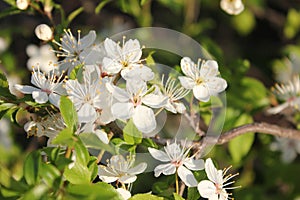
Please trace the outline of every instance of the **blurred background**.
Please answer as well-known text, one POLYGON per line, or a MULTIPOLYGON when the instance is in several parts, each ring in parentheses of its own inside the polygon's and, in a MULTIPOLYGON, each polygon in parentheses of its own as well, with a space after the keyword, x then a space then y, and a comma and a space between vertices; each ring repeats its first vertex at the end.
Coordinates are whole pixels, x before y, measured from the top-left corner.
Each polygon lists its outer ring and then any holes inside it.
MULTIPOLYGON (((239 15, 231 15, 220 8, 220 0, 83 0, 53 1, 56 6, 52 9, 52 20, 32 7, 26 10, 20 10, 13 6, 16 1, 6 0, 0 0, 0 69, 6 73, 10 82, 26 84, 30 83, 30 71, 27 67, 32 60, 43 55, 42 51, 38 51, 39 47, 46 44, 37 38, 34 32, 36 26, 43 23, 55 28, 55 34, 59 36, 64 28, 70 28, 76 35, 79 28, 84 36, 91 30, 96 30, 99 41, 122 31, 134 28, 151 26, 168 28, 184 33, 199 42, 219 64, 221 75, 228 81, 228 87, 226 91, 227 101, 226 118, 224 132, 236 126, 257 121, 263 121, 276 124, 290 128, 298 128, 300 117, 296 114, 286 113, 269 116, 265 112, 266 108, 280 103, 271 92, 270 88, 277 82, 283 83, 289 81, 292 73, 299 73, 300 69, 300 0, 244 0, 244 9, 239 15)), ((300 159, 295 148, 295 143, 290 141, 285 145, 279 142, 273 136, 253 133, 236 139, 235 142, 215 147, 208 155, 214 158, 221 168, 232 165, 234 171, 240 171, 236 182, 243 187, 233 191, 234 198, 245 200, 257 199, 266 200, 283 199, 300 200, 300 159), (287 161, 284 156, 293 154, 297 155, 287 161)), ((25 122, 11 123, 8 118, 3 118, 0 122, 0 167, 4 166, 18 174, 22 167, 22 157, 24 153, 36 148, 44 142, 34 137, 28 138, 21 125, 25 122)), ((157 54, 153 54, 154 60, 164 60, 164 64, 174 67, 179 64, 179 58, 167 57, 157 54)), ((35 0, 33 5, 37 7, 48 1, 41 1, 35 0)), ((43 58, 50 59, 51 55, 45 54, 43 58)), ((136 191, 144 189, 136 187, 136 191)), ((151 185, 146 188, 151 190, 151 185)))

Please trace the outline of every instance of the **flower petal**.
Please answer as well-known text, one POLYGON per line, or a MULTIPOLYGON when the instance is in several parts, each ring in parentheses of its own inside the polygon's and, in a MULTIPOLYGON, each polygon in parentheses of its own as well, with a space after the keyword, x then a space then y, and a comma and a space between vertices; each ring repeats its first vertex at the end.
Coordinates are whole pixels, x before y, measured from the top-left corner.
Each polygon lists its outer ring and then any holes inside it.
POLYGON ((124 200, 128 200, 131 196, 131 193, 127 190, 122 188, 118 188, 116 189, 118 193, 122 196, 124 200))
POLYGON ((100 179, 104 182, 109 183, 114 182, 119 179, 118 178, 115 174, 110 171, 104 166, 99 166, 98 169, 98 174, 100 179))
POLYGON ((192 172, 185 167, 181 165, 182 166, 179 166, 177 171, 178 173, 178 175, 183 182, 189 187, 196 187, 198 183, 194 176, 192 172))
POLYGON ((48 100, 48 94, 46 92, 38 91, 33 91, 32 94, 33 100, 34 98, 36 102, 42 104, 47 102, 48 100))
POLYGON ((83 50, 88 47, 92 45, 94 42, 96 38, 96 32, 92 30, 93 31, 91 31, 86 35, 82 38, 80 40, 78 48, 79 52, 81 50, 83 50))
POLYGON ((77 111, 78 117, 78 121, 82 123, 94 122, 96 120, 97 116, 97 114, 94 107, 89 104, 85 103, 86 104, 83 104, 81 108, 77 111))
POLYGON ((200 71, 200 76, 204 78, 215 77, 217 76, 219 72, 218 69, 218 63, 216 61, 212 60, 207 60, 206 62, 202 64, 200 71))
POLYGON ((194 62, 188 57, 185 57, 181 59, 181 69, 183 73, 189 77, 194 78, 195 78, 196 74, 196 72, 198 72, 199 71, 196 66, 194 62))
MULTIPOLYGON (((134 113, 132 116, 133 120, 133 122, 137 128, 139 130, 144 133, 149 133, 154 130, 155 130, 156 126, 156 122, 155 117, 153 110, 145 106, 140 105, 135 108, 134 113)), ((120 113, 120 110, 119 111, 120 113)))
POLYGON ((59 108, 60 100, 60 95, 53 93, 52 92, 49 96, 49 102, 58 108, 59 108))
POLYGON ((133 40, 131 39, 124 44, 123 49, 123 55, 127 55, 126 56, 128 60, 128 61, 134 63, 139 61, 142 55, 142 52, 139 41, 136 39, 133 40))
POLYGON ((199 99, 197 100, 205 102, 209 101, 211 95, 208 88, 206 84, 202 84, 195 86, 193 89, 193 93, 196 99, 199 99))
POLYGON ((134 167, 129 169, 127 172, 130 174, 134 174, 135 175, 143 173, 146 169, 147 168, 147 164, 145 162, 141 162, 143 163, 140 163, 134 167))
POLYGON ((112 114, 114 117, 120 119, 125 120, 131 118, 131 116, 132 116, 134 112, 134 108, 132 103, 114 103, 111 108, 112 114))
POLYGON ((105 132, 102 130, 98 129, 94 132, 96 135, 103 143, 108 144, 109 142, 109 140, 107 136, 106 132, 105 132))
POLYGON ((142 103, 143 103, 149 106, 149 107, 156 108, 160 108, 166 105, 168 101, 168 98, 162 95, 158 95, 150 93, 151 94, 148 94, 142 98, 142 103))
POLYGON ((184 160, 184 164, 188 169, 193 170, 200 170, 204 169, 204 161, 201 159, 197 160, 192 158, 188 158, 184 160))
POLYGON ((137 178, 137 176, 135 175, 128 174, 121 176, 119 179, 119 181, 126 184, 133 183, 137 178))
POLYGON ((182 86, 187 89, 192 89, 194 88, 196 84, 194 80, 192 78, 183 76, 179 76, 178 79, 179 79, 182 86))
POLYGON ((24 94, 30 94, 34 91, 40 91, 40 89, 30 86, 25 86, 17 84, 14 85, 14 86, 16 90, 17 90, 23 93, 24 94))
POLYGON ((219 77, 212 77, 214 78, 209 78, 206 82, 206 84, 209 89, 210 94, 212 95, 216 95, 221 92, 225 90, 227 86, 227 84, 226 80, 223 79, 219 77))
POLYGON ((206 180, 201 181, 198 185, 197 188, 200 194, 200 196, 204 198, 208 198, 210 200, 218 200, 218 194, 216 192, 216 188, 214 184, 215 183, 211 183, 213 182, 206 180))
POLYGON ((156 177, 160 176, 161 172, 162 173, 165 175, 170 175, 175 173, 176 172, 176 168, 173 164, 169 163, 165 164, 161 164, 156 167, 155 166, 154 172, 154 176, 156 177))
POLYGON ((103 71, 108 73, 109 74, 116 74, 121 71, 122 67, 122 66, 118 61, 118 60, 112 58, 104 57, 103 60, 103 71))
POLYGON ((149 147, 148 150, 152 157, 156 159, 157 160, 164 162, 169 162, 170 160, 169 156, 163 151, 159 150, 158 150, 154 148, 149 147))

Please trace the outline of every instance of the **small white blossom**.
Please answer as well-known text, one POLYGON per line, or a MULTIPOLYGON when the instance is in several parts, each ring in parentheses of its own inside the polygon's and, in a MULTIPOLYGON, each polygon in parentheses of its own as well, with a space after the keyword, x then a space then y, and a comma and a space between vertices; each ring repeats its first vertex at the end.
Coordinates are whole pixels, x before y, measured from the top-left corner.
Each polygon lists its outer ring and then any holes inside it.
POLYGON ((29 0, 16 0, 16 5, 18 9, 22 10, 26 10, 28 8, 29 4, 29 0))
POLYGON ((66 94, 65 93, 65 91, 62 86, 62 75, 58 77, 57 77, 53 71, 49 72, 46 76, 46 74, 41 72, 39 68, 38 69, 33 71, 32 74, 31 79, 31 83, 36 87, 16 84, 15 87, 16 89, 24 94, 32 94, 33 99, 38 103, 42 104, 47 102, 49 99, 50 103, 51 103, 57 107, 59 107, 60 95, 66 94))
POLYGON ((103 70, 109 74, 113 75, 121 72, 121 76, 126 80, 136 80, 138 79, 144 81, 148 81, 154 78, 154 74, 151 69, 147 67, 141 63, 142 50, 139 42, 137 39, 133 40, 131 39, 126 42, 124 37, 122 48, 119 44, 108 38, 104 42, 104 46, 106 53, 106 55, 103 60, 103 70))
POLYGON ((117 181, 121 182, 122 184, 126 184, 133 183, 137 178, 136 174, 140 174, 144 172, 147 167, 147 164, 143 162, 138 164, 139 165, 134 166, 135 159, 134 157, 130 157, 128 156, 125 161, 125 158, 121 155, 114 155, 108 161, 107 166, 103 165, 99 165, 98 172, 99 178, 103 181, 107 183, 111 183, 117 181))
POLYGON ((231 15, 237 15, 241 13, 244 9, 244 5, 242 1, 243 0, 221 0, 220 3, 220 7, 226 12, 231 15))
POLYGON ((202 170, 204 167, 204 161, 201 159, 197 160, 192 157, 188 157, 189 152, 191 148, 191 147, 187 149, 184 145, 183 148, 178 144, 175 142, 171 144, 168 142, 163 151, 148 147, 148 151, 150 152, 151 156, 157 160, 164 162, 168 162, 165 164, 161 164, 155 167, 154 172, 155 177, 159 177, 162 172, 165 175, 169 175, 177 173, 181 180, 189 187, 193 187, 197 186, 197 181, 194 176, 192 172, 189 170, 202 170))
POLYGON ((270 114, 275 114, 279 113, 285 109, 289 107, 292 107, 298 110, 300 110, 300 84, 299 75, 295 75, 292 80, 285 84, 280 84, 282 85, 276 84, 275 84, 274 88, 271 88, 278 97, 280 99, 284 101, 285 102, 277 106, 271 108, 266 111, 270 114))
POLYGON ((222 170, 217 170, 214 165, 211 159, 209 157, 205 162, 205 171, 209 180, 205 180, 201 181, 200 182, 197 187, 198 190, 202 198, 207 198, 210 200, 225 200, 232 199, 228 196, 231 194, 226 191, 228 189, 232 189, 237 188, 239 187, 226 187, 229 185, 234 183, 234 181, 233 181, 226 183, 228 181, 232 178, 238 175, 238 174, 231 175, 231 174, 225 176, 230 167, 226 169, 222 170))
POLYGON ((51 46, 47 44, 39 47, 35 45, 31 44, 26 47, 26 52, 29 57, 28 61, 27 62, 27 67, 29 70, 33 70, 34 69, 33 66, 39 66, 40 70, 44 72, 48 73, 53 70, 56 70, 57 67, 56 66, 57 58, 52 50, 51 46))
POLYGON ((53 32, 51 28, 46 24, 42 24, 38 25, 35 29, 35 33, 37 37, 41 40, 45 41, 49 41, 49 40, 53 39, 53 32))
POLYGON ((189 57, 184 57, 181 61, 181 68, 183 72, 186 76, 180 76, 179 79, 183 87, 187 89, 192 89, 194 95, 197 99, 201 101, 206 102, 210 99, 210 96, 213 96, 225 90, 227 86, 227 82, 222 78, 216 76, 219 74, 217 62, 213 60, 201 61, 199 58, 197 66, 189 57))
POLYGON ((65 30, 64 29, 65 33, 61 39, 61 44, 55 41, 53 42, 59 46, 59 50, 58 51, 54 51, 57 55, 57 57, 60 57, 65 59, 59 63, 60 65, 60 70, 63 71, 68 71, 68 73, 70 73, 72 69, 76 66, 80 64, 92 64, 93 60, 86 60, 87 55, 91 52, 93 45, 94 47, 94 42, 96 38, 96 32, 94 31, 90 31, 87 35, 82 38, 81 37, 81 32, 82 31, 78 30, 78 36, 77 40, 73 35, 72 32, 68 29, 69 30, 65 30))
POLYGON ((118 101, 112 104, 112 113, 117 119, 126 120, 132 118, 135 125, 137 129, 146 134, 150 133, 156 128, 156 124, 155 115, 151 108, 159 108, 163 107, 166 103, 167 99, 165 97, 151 93, 147 90, 147 86, 145 82, 139 81, 138 82, 132 81, 127 81, 126 86, 126 90, 115 86, 111 86, 112 93, 113 97, 118 101))
POLYGON ((7 40, 5 38, 1 37, 0 38, 0 53, 2 53, 8 48, 9 44, 7 40))
POLYGON ((128 200, 131 196, 131 193, 127 190, 122 188, 118 188, 116 189, 119 194, 121 195, 124 200, 128 200))
POLYGON ((296 158, 299 153, 300 155, 300 141, 298 140, 291 139, 287 138, 275 137, 276 139, 273 143, 272 142, 270 147, 272 151, 281 151, 281 160, 285 163, 290 163, 296 158))
POLYGON ((67 91, 69 97, 74 104, 77 111, 78 117, 79 122, 84 123, 95 122, 95 120, 102 116, 101 121, 105 124, 110 122, 115 119, 112 114, 110 109, 112 97, 110 93, 106 90, 105 84, 110 81, 105 78, 100 78, 95 66, 85 66, 83 74, 83 84, 77 80, 70 80, 66 81, 65 87, 67 91))

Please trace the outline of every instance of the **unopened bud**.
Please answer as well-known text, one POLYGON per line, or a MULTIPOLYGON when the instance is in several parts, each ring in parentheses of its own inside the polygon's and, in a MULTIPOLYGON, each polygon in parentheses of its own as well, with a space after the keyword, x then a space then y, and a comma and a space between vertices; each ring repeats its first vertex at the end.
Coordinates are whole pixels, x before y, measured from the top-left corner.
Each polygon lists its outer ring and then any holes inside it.
POLYGON ((16 0, 16 5, 18 9, 22 10, 26 10, 27 9, 29 5, 29 1, 27 0, 16 0))
POLYGON ((244 5, 242 1, 243 0, 221 0, 220 5, 220 6, 223 10, 229 14, 233 15, 237 15, 241 13, 244 9, 244 5))
POLYGON ((53 37, 53 33, 51 29, 48 25, 44 24, 42 24, 38 25, 35 29, 35 33, 36 35, 40 40, 47 41, 51 40, 53 37))

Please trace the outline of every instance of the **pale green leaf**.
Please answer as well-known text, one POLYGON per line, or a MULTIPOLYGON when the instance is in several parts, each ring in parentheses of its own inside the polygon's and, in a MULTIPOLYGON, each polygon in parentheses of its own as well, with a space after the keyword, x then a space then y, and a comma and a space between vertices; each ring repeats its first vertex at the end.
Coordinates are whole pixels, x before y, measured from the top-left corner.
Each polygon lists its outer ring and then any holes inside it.
POLYGON ((129 144, 140 144, 142 141, 143 136, 141 131, 138 130, 134 124, 132 119, 130 119, 127 123, 123 130, 123 134, 125 142, 127 142, 129 144))

